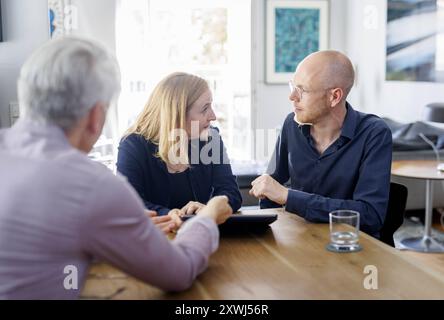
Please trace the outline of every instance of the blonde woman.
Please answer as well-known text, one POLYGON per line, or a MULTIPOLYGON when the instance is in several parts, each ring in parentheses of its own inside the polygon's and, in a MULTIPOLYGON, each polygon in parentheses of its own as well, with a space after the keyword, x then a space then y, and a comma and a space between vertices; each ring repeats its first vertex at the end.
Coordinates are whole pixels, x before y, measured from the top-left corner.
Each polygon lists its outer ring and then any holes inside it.
POLYGON ((132 127, 127 132, 119 146, 117 169, 121 174, 125 175, 143 200, 147 209, 156 211, 160 216, 173 212, 180 215, 197 213, 213 196, 226 195, 234 213, 240 208, 242 199, 235 177, 232 172, 223 144, 217 129, 210 126, 216 117, 212 107, 212 94, 205 80, 195 75, 177 72, 167 76, 156 86, 143 110, 132 127))

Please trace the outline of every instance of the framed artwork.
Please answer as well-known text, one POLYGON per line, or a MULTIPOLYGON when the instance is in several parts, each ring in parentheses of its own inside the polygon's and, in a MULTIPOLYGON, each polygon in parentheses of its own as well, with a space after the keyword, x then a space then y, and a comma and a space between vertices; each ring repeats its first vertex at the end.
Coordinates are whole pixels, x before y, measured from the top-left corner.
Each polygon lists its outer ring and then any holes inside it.
POLYGON ((266 4, 266 73, 265 82, 272 84, 280 84, 287 83, 291 78, 299 62, 309 54, 320 50, 324 50, 328 48, 329 36, 328 15, 329 17, 329 2, 326 0, 308 0, 304 1, 292 0, 268 0, 266 4))
POLYGON ((69 0, 48 0, 48 14, 49 30, 50 38, 55 38, 59 37, 68 33, 67 22, 67 18, 69 7, 70 9, 71 1, 69 0))
POLYGON ((444 82, 444 7, 441 0, 420 1, 402 0, 387 0, 387 7, 386 53, 386 80, 399 81, 413 81, 444 82))
POLYGON ((2 31, 2 21, 1 6, 1 1, 0 3, 0 42, 4 41, 3 40, 2 31))

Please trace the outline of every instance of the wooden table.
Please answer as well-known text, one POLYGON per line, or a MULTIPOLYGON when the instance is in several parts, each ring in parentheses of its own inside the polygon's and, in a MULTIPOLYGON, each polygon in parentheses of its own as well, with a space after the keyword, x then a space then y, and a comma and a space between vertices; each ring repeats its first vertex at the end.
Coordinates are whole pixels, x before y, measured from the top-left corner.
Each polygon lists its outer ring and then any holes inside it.
POLYGON ((444 252, 444 245, 442 241, 432 234, 433 193, 433 180, 444 180, 444 172, 437 170, 437 162, 428 160, 404 160, 402 161, 393 161, 391 173, 396 176, 414 179, 422 179, 426 181, 426 192, 425 215, 425 228, 423 236, 419 237, 410 237, 401 240, 401 244, 408 249, 421 252, 436 252, 440 253, 444 252))
POLYGON ((312 224, 294 214, 284 212, 280 209, 269 209, 262 212, 279 210, 279 217, 265 233, 222 236, 219 250, 211 257, 208 270, 201 274, 190 289, 181 293, 168 293, 143 283, 106 264, 94 265, 91 269, 81 296, 87 299, 268 299, 444 299, 444 264, 440 261, 442 267, 431 268, 421 260, 392 248, 364 233, 360 233, 360 242, 363 247, 363 251, 352 253, 334 253, 327 251, 325 247, 329 241, 329 224, 312 224), (378 274, 378 290, 369 290, 364 288, 364 268, 368 265, 376 266, 378 274))

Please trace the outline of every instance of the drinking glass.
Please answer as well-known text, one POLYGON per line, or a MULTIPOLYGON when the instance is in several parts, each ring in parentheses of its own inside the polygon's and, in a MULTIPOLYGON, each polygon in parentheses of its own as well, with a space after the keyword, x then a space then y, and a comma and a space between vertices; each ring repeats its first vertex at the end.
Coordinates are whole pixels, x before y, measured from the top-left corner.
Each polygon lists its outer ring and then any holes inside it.
POLYGON ((327 247, 328 250, 336 252, 353 252, 361 250, 362 248, 359 243, 359 212, 350 210, 337 210, 329 213, 330 237, 330 242, 327 247))

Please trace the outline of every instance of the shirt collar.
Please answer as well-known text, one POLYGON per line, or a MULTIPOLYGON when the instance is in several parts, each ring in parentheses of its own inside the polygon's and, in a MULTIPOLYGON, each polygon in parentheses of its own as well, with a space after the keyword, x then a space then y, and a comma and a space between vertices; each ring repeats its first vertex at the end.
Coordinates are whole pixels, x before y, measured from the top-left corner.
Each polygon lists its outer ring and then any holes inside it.
POLYGON ((347 101, 346 103, 346 107, 347 111, 346 115, 341 132, 341 136, 347 137, 351 140, 354 136, 356 131, 357 121, 358 114, 357 113, 347 101))
POLYGON ((299 129, 300 129, 304 136, 308 138, 310 137, 310 129, 311 125, 309 124, 297 124, 299 129))
POLYGON ((11 139, 15 140, 22 142, 26 142, 40 140, 44 140, 56 145, 63 146, 71 146, 66 135, 62 129, 54 124, 35 121, 22 116, 9 130, 11 139))
MULTIPOLYGON (((343 126, 341 132, 341 136, 345 137, 351 140, 354 137, 356 129, 357 123, 357 119, 358 115, 357 113, 347 101, 346 103, 346 108, 347 112, 344 121, 343 126)), ((307 124, 298 124, 298 126, 301 131, 305 137, 310 137, 310 129, 311 125, 307 124)))

